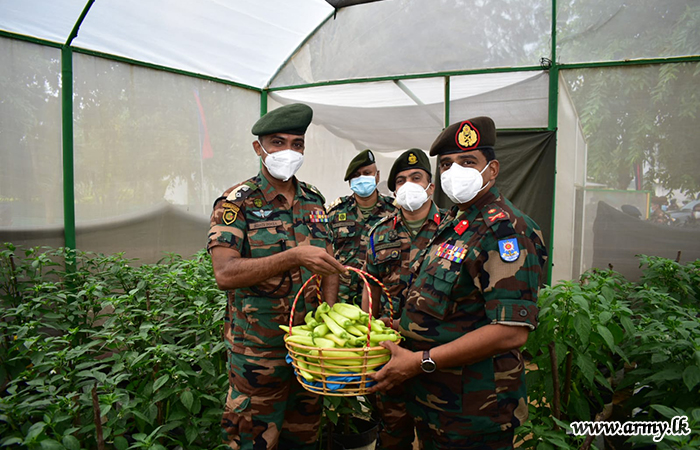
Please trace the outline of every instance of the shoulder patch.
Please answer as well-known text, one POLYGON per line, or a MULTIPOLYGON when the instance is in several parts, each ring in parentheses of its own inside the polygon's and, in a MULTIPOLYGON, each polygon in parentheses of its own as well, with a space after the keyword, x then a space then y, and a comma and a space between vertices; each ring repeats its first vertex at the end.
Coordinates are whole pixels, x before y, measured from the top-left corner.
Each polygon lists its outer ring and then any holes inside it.
POLYGON ((502 239, 498 241, 499 251, 502 260, 506 262, 511 262, 515 261, 519 258, 520 252, 518 242, 516 238, 512 238, 508 239, 502 239))
POLYGON ((226 198, 227 200, 240 205, 251 193, 257 189, 256 185, 248 181, 243 183, 239 186, 235 188, 230 192, 226 198))

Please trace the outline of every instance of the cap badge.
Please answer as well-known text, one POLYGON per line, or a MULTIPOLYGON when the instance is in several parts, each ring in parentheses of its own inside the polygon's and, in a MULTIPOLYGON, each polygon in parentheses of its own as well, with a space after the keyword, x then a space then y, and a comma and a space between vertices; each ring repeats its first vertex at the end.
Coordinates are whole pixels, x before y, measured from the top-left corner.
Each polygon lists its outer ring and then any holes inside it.
POLYGON ((408 163, 409 165, 413 165, 417 163, 418 161, 416 156, 414 153, 410 153, 408 156, 408 163))
POLYGON ((479 134, 477 130, 469 121, 466 121, 461 124, 460 129, 456 136, 456 142, 459 147, 465 150, 475 147, 479 142, 480 138, 479 134))
POLYGON ((375 160, 374 157, 373 153, 370 151, 369 151, 367 156, 369 161, 373 161, 372 162, 375 160))

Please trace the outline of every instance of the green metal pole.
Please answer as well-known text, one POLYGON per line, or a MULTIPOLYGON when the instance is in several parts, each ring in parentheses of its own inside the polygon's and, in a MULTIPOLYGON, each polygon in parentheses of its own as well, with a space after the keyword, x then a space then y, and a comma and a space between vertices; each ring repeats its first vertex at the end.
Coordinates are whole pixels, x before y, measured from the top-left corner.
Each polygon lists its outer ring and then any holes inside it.
POLYGON ((62 63, 62 137, 63 159, 63 193, 64 215, 64 233, 65 247, 71 249, 76 249, 75 210, 74 179, 73 100, 73 88, 72 53, 71 47, 66 45, 62 47, 61 53, 62 63))
POLYGON ((444 82, 444 102, 445 106, 444 113, 444 128, 448 127, 450 123, 450 97, 451 99, 450 84, 451 80, 450 76, 446 76, 444 82))
POLYGON ((554 184, 552 192, 552 206, 548 265, 547 278, 547 284, 551 285, 553 264, 552 260, 554 245, 555 223, 556 185, 557 175, 556 171, 558 147, 557 142, 558 113, 559 71, 556 48, 557 44, 556 34, 557 28, 557 7, 556 0, 552 0, 551 46, 551 66, 549 70, 549 99, 548 122, 548 129, 554 132, 555 146, 555 163, 554 184))
POLYGON ((61 48, 61 65, 62 131, 63 179, 64 231, 65 246, 67 250, 65 263, 66 267, 66 272, 71 273, 75 271, 75 262, 76 236, 75 201, 74 182, 74 145, 73 88, 73 52, 71 46, 72 41, 77 37, 80 26, 95 0, 90 0, 81 13, 65 43, 61 48))

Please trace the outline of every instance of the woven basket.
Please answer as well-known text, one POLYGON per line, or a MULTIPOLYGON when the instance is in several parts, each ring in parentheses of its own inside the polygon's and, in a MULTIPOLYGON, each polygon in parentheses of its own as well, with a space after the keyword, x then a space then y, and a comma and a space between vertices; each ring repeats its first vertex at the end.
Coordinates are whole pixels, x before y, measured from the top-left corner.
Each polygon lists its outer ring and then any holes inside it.
MULTIPOLYGON (((388 298, 391 306, 392 301, 384 285, 371 275, 358 269, 346 266, 346 269, 357 272, 364 282, 369 295, 370 322, 368 326, 367 346, 359 348, 324 348, 311 347, 292 342, 286 341, 287 335, 285 335, 285 344, 295 370, 295 374, 301 385, 308 391, 322 395, 335 396, 354 396, 366 394, 373 381, 367 375, 376 371, 390 359, 391 352, 382 346, 369 347, 371 326, 372 297, 367 278, 371 279, 381 286, 388 298), (314 377, 313 381, 309 381, 301 375, 302 371, 314 377), (333 355, 326 354, 329 350, 333 355), (346 357, 341 353, 348 353, 346 357), (344 369, 337 369, 340 365, 344 369), (313 351, 313 356, 308 355, 313 351)), ((314 275, 305 283, 297 294, 291 309, 289 328, 292 329, 293 319, 297 301, 306 287, 318 275, 314 275)))

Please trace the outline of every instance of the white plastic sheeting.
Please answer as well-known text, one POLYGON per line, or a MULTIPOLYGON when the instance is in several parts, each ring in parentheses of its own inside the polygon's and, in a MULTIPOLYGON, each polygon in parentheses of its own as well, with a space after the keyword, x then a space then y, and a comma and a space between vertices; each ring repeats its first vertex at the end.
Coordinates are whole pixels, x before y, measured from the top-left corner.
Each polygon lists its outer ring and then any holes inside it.
MULTIPOLYGON (((186 71, 207 75, 256 87, 263 87, 292 52, 334 9, 323 0, 238 0, 234 2, 213 0, 98 0, 91 7, 72 46, 186 71)), ((83 0, 0 0, 0 29, 64 44, 87 2, 83 0)))

